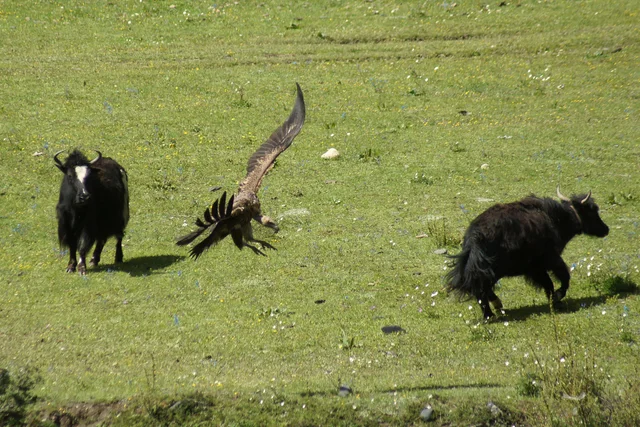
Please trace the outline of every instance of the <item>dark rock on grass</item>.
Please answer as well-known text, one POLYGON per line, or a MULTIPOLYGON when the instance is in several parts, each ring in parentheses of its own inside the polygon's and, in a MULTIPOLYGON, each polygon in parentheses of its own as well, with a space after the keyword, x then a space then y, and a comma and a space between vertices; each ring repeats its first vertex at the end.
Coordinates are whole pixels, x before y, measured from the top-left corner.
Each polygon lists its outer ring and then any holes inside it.
POLYGON ((384 326, 381 328, 383 333, 385 334, 398 333, 406 333, 406 329, 405 331, 402 327, 395 325, 390 325, 388 326, 384 326))
POLYGON ((338 394, 341 397, 345 397, 354 392, 352 390, 349 386, 342 384, 339 389, 338 394))

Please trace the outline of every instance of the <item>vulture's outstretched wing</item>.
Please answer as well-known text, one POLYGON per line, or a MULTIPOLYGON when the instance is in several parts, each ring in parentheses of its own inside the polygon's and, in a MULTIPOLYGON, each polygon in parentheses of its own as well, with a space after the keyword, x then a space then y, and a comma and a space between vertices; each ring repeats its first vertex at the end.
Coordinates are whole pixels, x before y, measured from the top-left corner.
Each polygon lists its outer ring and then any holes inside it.
POLYGON ((302 90, 296 82, 297 92, 297 97, 292 111, 289 117, 258 149, 249 159, 247 169, 247 175, 240 184, 240 191, 248 191, 256 193, 260 185, 263 178, 272 167, 277 156, 289 147, 302 128, 305 118, 305 105, 302 90))
POLYGON ((233 228, 242 218, 232 216, 234 198, 233 194, 227 203, 226 201, 226 192, 224 192, 220 199, 216 200, 211 207, 204 211, 204 221, 198 218, 195 222, 198 229, 178 239, 176 244, 180 246, 186 245, 192 242, 207 230, 211 230, 211 234, 191 249, 190 254, 193 258, 197 259, 205 250, 219 242, 232 232, 233 228))

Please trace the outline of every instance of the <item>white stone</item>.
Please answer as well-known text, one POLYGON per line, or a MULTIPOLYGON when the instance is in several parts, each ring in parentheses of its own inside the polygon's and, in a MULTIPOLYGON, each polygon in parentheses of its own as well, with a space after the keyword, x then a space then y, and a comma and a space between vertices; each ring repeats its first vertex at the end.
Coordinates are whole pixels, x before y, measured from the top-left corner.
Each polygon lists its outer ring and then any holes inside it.
POLYGON ((323 159, 333 159, 338 158, 340 154, 337 149, 333 148, 331 148, 320 157, 323 159))

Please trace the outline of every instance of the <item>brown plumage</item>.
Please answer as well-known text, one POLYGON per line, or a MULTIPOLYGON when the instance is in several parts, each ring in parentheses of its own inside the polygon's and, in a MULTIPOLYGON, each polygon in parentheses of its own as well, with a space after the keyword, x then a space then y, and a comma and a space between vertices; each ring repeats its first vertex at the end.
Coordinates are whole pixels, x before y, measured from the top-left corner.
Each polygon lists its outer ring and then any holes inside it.
POLYGON ((279 228, 273 220, 261 213, 260 202, 256 194, 264 177, 273 166, 277 156, 289 147, 302 128, 305 117, 305 105, 301 87, 296 83, 297 89, 297 95, 294 107, 289 117, 258 149, 249 159, 247 167, 247 174, 240 184, 237 194, 231 196, 228 200, 226 192, 204 212, 204 220, 197 219, 195 223, 198 229, 178 239, 177 245, 182 246, 192 242, 207 230, 211 231, 209 235, 193 247, 190 252, 191 256, 196 259, 207 249, 221 241, 230 234, 236 246, 240 249, 247 246, 257 254, 265 255, 262 251, 249 243, 256 242, 267 248, 276 249, 265 241, 258 240, 253 237, 251 221, 253 219, 277 232, 279 228))

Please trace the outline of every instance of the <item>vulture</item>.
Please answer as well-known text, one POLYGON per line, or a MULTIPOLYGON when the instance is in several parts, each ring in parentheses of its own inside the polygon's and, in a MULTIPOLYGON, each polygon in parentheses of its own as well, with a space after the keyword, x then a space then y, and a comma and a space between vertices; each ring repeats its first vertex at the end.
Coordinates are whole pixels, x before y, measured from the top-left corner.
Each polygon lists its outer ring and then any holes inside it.
POLYGON ((276 249, 271 244, 253 237, 251 219, 255 220, 261 224, 278 232, 280 227, 269 217, 262 214, 257 192, 264 177, 274 165, 276 158, 289 147, 302 128, 305 118, 305 105, 301 87, 296 83, 297 93, 295 104, 289 117, 253 154, 248 161, 246 177, 241 181, 237 193, 228 198, 226 192, 208 208, 204 212, 203 219, 196 219, 195 224, 198 228, 194 231, 178 239, 176 245, 183 246, 189 244, 208 231, 208 236, 194 245, 189 254, 196 260, 205 250, 221 241, 230 234, 236 246, 240 249, 248 247, 256 254, 266 256, 261 250, 250 243, 258 243, 264 248, 276 249))

